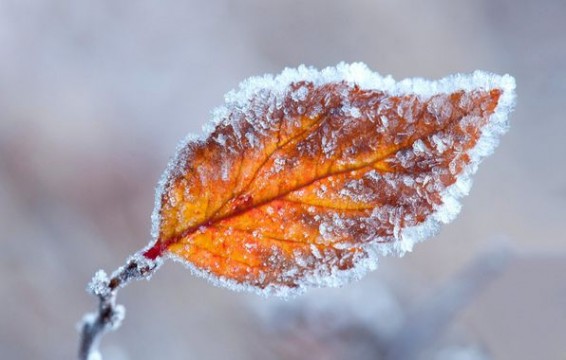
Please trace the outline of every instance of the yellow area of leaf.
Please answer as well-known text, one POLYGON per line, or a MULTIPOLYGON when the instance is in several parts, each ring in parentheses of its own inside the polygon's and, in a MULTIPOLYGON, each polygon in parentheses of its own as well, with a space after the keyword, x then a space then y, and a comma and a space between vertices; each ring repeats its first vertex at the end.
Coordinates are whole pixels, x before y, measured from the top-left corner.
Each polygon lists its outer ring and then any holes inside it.
POLYGON ((363 90, 345 83, 335 83, 316 87, 311 82, 291 84, 289 93, 302 86, 308 90, 304 99, 297 100, 290 95, 281 100, 273 96, 252 98, 247 109, 231 109, 227 117, 204 142, 189 143, 179 154, 176 166, 165 186, 161 201, 159 238, 150 255, 156 257, 164 250, 190 262, 197 268, 223 278, 262 288, 271 285, 295 287, 307 276, 325 276, 338 269, 348 269, 365 256, 362 245, 369 242, 396 242, 400 229, 422 223, 442 201, 440 191, 453 184, 470 159, 467 153, 476 143, 484 126, 497 105, 501 92, 497 90, 440 94, 424 99, 412 95, 394 96, 378 91, 363 90))

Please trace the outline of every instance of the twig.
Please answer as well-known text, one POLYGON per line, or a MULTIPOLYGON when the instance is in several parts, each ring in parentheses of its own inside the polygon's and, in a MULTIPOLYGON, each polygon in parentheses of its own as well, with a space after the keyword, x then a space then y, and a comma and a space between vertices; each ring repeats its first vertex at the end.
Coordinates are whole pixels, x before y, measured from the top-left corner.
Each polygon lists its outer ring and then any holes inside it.
POLYGON ((86 314, 82 319, 79 353, 79 360, 101 360, 102 357, 98 350, 98 346, 103 335, 110 330, 115 330, 120 326, 125 314, 125 308, 121 305, 116 305, 116 299, 118 290, 134 280, 149 279, 159 266, 161 262, 149 260, 141 255, 135 255, 128 260, 126 265, 115 271, 110 279, 103 270, 98 270, 89 284, 88 291, 99 298, 100 303, 97 312, 86 314))

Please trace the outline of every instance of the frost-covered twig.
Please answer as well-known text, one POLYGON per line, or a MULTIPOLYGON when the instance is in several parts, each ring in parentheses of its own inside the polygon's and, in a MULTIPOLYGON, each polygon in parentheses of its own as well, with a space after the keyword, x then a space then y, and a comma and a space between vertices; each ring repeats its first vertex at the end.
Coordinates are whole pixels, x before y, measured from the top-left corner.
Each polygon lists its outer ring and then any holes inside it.
POLYGON ((139 255, 135 255, 128 260, 126 265, 120 268, 113 273, 110 279, 103 270, 98 270, 89 284, 88 291, 99 298, 99 302, 98 312, 86 314, 83 318, 80 330, 81 334, 79 352, 79 360, 101 360, 102 358, 98 350, 98 346, 101 338, 105 333, 111 330, 115 330, 120 326, 125 314, 125 308, 121 305, 116 305, 117 290, 126 285, 133 280, 145 279, 149 279, 153 273, 159 266, 159 262, 151 261, 139 255))

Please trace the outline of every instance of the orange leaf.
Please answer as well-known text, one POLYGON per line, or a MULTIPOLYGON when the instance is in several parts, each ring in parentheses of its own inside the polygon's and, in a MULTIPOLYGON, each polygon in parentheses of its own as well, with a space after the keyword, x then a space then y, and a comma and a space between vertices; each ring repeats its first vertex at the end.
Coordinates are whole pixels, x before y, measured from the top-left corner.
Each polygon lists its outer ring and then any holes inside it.
POLYGON ((239 91, 227 94, 225 107, 215 111, 216 124, 209 129, 206 138, 185 141, 170 164, 159 186, 154 214, 154 242, 144 252, 145 258, 154 259, 168 255, 189 265, 195 272, 227 285, 283 295, 292 289, 303 289, 309 286, 335 286, 355 278, 376 267, 377 255, 409 251, 414 243, 432 235, 440 223, 450 221, 459 211, 458 198, 467 193, 471 176, 480 160, 494 148, 498 138, 507 128, 507 116, 514 102, 514 78, 478 72, 470 75, 456 75, 433 83, 419 79, 396 82, 371 72, 363 64, 341 65, 318 72, 311 68, 288 69, 276 77, 253 78, 243 83, 239 91))

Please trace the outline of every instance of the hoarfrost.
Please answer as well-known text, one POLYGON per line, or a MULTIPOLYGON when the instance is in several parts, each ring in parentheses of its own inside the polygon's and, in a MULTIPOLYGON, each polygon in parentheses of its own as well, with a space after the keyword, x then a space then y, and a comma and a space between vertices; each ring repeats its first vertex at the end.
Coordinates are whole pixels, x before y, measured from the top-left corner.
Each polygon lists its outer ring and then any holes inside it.
POLYGON ((358 118, 361 117, 361 112, 359 108, 355 107, 349 107, 344 109, 345 114, 354 118, 358 118))
POLYGON ((322 256, 319 250, 316 245, 312 244, 311 243, 310 248, 312 253, 314 257, 318 259, 322 259, 322 256))
POLYGON ((110 290, 108 285, 110 280, 109 280, 108 276, 104 270, 98 270, 93 277, 87 287, 87 290, 94 295, 99 296, 105 297, 109 294, 110 290))
POLYGON ((216 138, 214 140, 219 144, 223 146, 226 144, 226 137, 222 134, 218 134, 216 138))
POLYGON ((319 232, 321 236, 324 240, 328 241, 332 240, 332 239, 334 235, 334 229, 333 225, 330 224, 325 222, 321 222, 319 226, 319 232))
POLYGON ((223 181, 227 181, 229 178, 231 168, 231 164, 229 163, 230 162, 224 161, 220 164, 221 170, 221 178, 223 181))
POLYGON ((427 153, 429 150, 422 140, 421 139, 417 139, 413 144, 413 150, 417 153, 427 153))
POLYGON ((246 138, 251 147, 255 147, 258 145, 258 141, 259 141, 257 137, 251 132, 246 132, 245 135, 246 138))
POLYGON ((274 165, 275 165, 273 169, 274 173, 278 173, 282 171, 284 168, 286 161, 285 159, 281 158, 276 158, 274 161, 274 165))
POLYGON ((437 134, 433 134, 431 138, 437 152, 440 154, 444 153, 445 150, 449 147, 448 142, 450 141, 446 137, 442 137, 437 134))
POLYGON ((291 95, 293 100, 297 102, 300 102, 305 100, 307 96, 308 92, 308 88, 305 86, 301 86, 291 95))
MULTIPOLYGON (((354 226, 360 225, 363 243, 355 245, 363 251, 352 255, 353 268, 341 271, 338 263, 325 264, 326 268, 319 268, 308 274, 296 288, 268 285, 261 289, 214 276, 175 256, 171 257, 184 263, 196 274, 209 278, 212 282, 238 290, 253 290, 263 294, 289 295, 313 286, 338 286, 361 276, 376 267, 378 256, 392 254, 402 255, 411 250, 414 244, 436 233, 440 224, 451 221, 460 210, 459 199, 469 191, 472 176, 483 158, 491 153, 498 143, 498 139, 508 128, 507 114, 514 108, 515 94, 515 80, 509 75, 501 76, 480 71, 468 75, 456 74, 437 81, 418 79, 408 79, 397 82, 390 76, 384 77, 370 70, 363 63, 341 64, 320 70, 300 65, 297 69, 286 69, 278 76, 267 75, 248 79, 241 83, 239 88, 225 95, 226 104, 213 112, 213 120, 205 129, 205 137, 189 137, 179 145, 177 153, 168 166, 159 183, 156 193, 156 204, 152 217, 153 246, 159 233, 161 200, 168 181, 181 171, 179 166, 189 157, 191 145, 202 144, 219 124, 233 127, 233 140, 221 135, 212 139, 221 146, 231 147, 226 151, 237 151, 245 141, 255 148, 264 144, 262 136, 278 126, 280 120, 294 118, 284 105, 287 98, 296 102, 295 114, 317 115, 322 109, 301 104, 310 96, 309 91, 328 84, 343 83, 365 90, 376 90, 392 96, 411 96, 412 101, 405 107, 396 109, 401 114, 391 116, 379 115, 386 109, 395 109, 390 100, 382 100, 372 114, 375 125, 390 133, 386 139, 398 144, 410 138, 411 133, 391 133, 398 125, 403 115, 410 124, 416 122, 413 101, 431 98, 428 109, 437 123, 454 112, 446 102, 447 94, 462 90, 468 92, 479 89, 487 91, 499 88, 502 92, 497 107, 484 128, 476 145, 465 153, 471 160, 462 171, 455 162, 449 163, 447 173, 458 174, 455 183, 445 189, 435 180, 443 175, 434 171, 434 159, 426 157, 431 153, 442 154, 450 149, 460 152, 449 133, 439 132, 428 138, 412 142, 412 146, 394 154, 395 166, 407 169, 432 167, 430 174, 416 177, 402 176, 396 180, 388 173, 364 177, 371 184, 379 184, 368 193, 364 193, 359 182, 353 182, 338 193, 355 201, 370 201, 375 192, 381 191, 382 196, 392 196, 409 188, 413 189, 412 199, 422 200, 426 204, 434 204, 432 211, 425 220, 413 226, 401 226, 404 222, 415 224, 414 219, 404 215, 405 209, 416 209, 420 206, 417 200, 398 205, 382 204, 369 210, 368 216, 355 224, 339 211, 330 216, 313 215, 311 220, 317 227, 321 240, 332 250, 353 248, 346 242, 333 243, 339 236, 352 234, 354 226), (380 233, 375 229, 385 223, 394 226, 392 231, 380 233), (429 194, 440 191, 440 201, 434 202, 429 194), (308 83, 293 90, 291 84, 308 83)), ((321 151, 328 159, 338 150, 346 153, 354 148, 337 149, 336 138, 330 133, 321 135, 319 144, 299 143, 300 150, 307 157, 321 151)), ((340 95, 343 105, 341 112, 355 122, 367 115, 357 107, 349 104, 346 93, 340 95)), ((272 173, 283 171, 286 163, 284 158, 273 161, 272 173)), ((319 198, 328 198, 327 186, 321 186, 314 192, 319 198)), ((325 252, 311 245, 310 252, 314 258, 325 257, 325 252)), ((462 109, 471 106, 470 99, 464 95, 458 105, 462 109)), ((275 250, 268 262, 275 264, 281 259, 275 250)), ((325 107, 332 100, 327 96, 319 102, 325 107)), ((298 261, 307 261, 302 255, 297 257, 298 261)), ((342 160, 338 160, 337 165, 345 164, 342 160)), ((221 175, 224 180, 227 175, 223 171, 221 175)))

